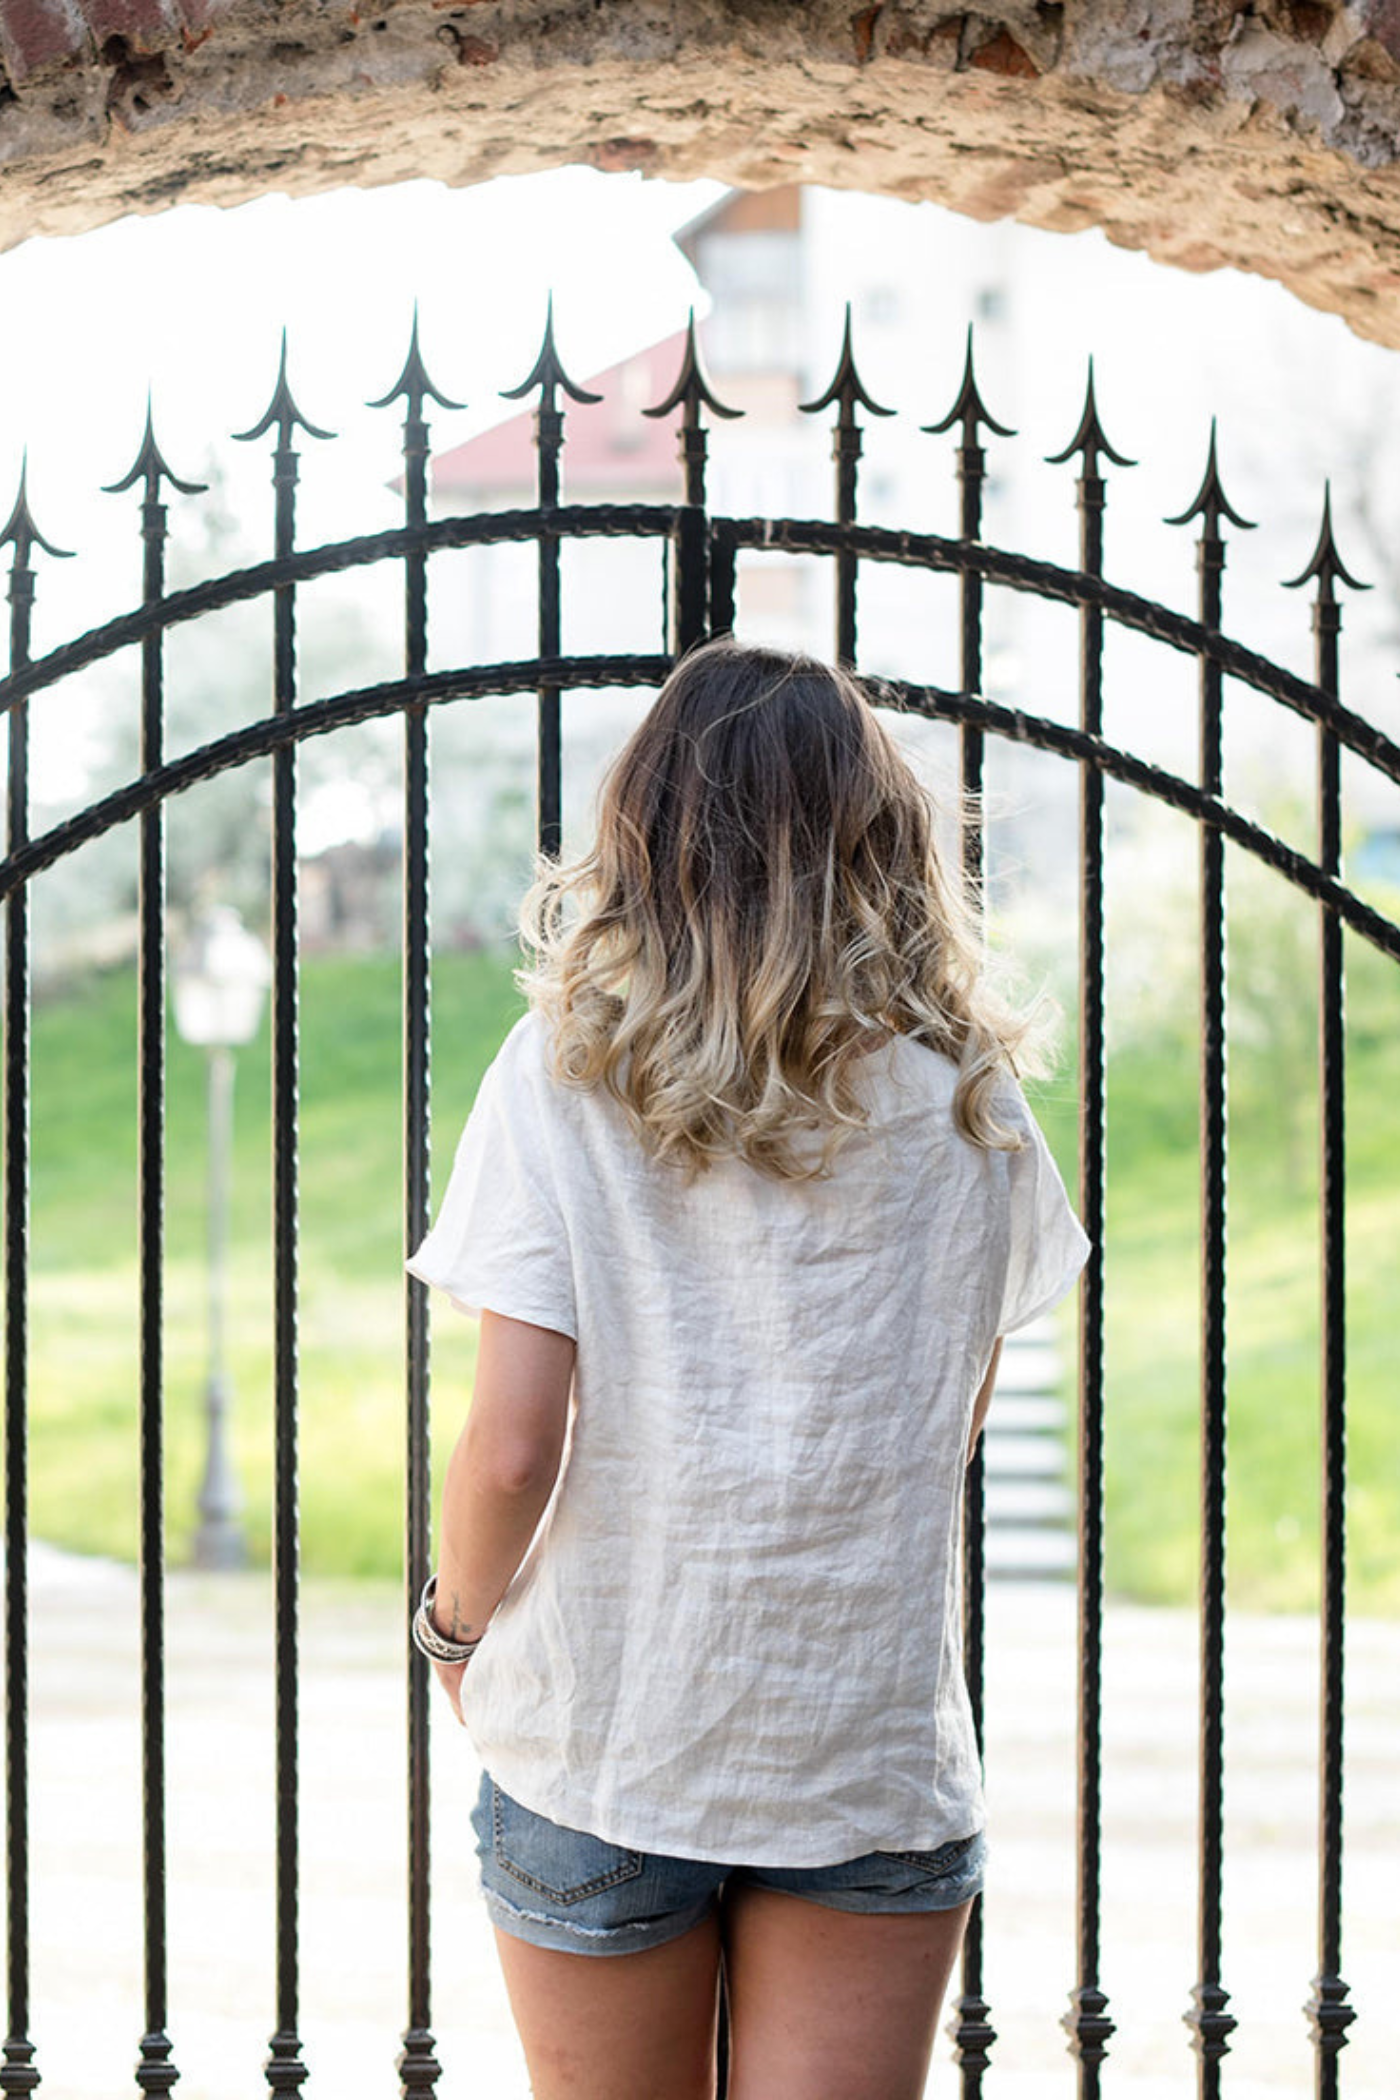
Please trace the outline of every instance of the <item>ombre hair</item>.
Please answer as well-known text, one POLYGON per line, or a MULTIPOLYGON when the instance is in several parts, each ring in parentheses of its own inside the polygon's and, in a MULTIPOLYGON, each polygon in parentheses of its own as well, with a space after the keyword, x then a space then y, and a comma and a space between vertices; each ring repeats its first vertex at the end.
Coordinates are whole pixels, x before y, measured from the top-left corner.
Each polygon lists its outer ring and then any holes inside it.
POLYGON ((566 865, 540 853, 519 914, 519 934, 536 959, 515 971, 516 984, 550 1024, 550 1068, 561 1083, 587 1089, 602 1083, 627 1112, 648 1152, 681 1168, 688 1183, 717 1159, 738 1155, 777 1180, 828 1178, 836 1153, 869 1116, 855 1081, 860 1056, 893 1033, 912 1036, 956 1063, 955 1125, 976 1146, 1015 1151, 1023 1140, 996 1118, 995 1091, 1027 1029, 986 987, 978 915, 961 873, 950 876, 937 849, 937 808, 851 673, 801 654, 723 639, 695 648, 676 667, 608 770, 600 789, 594 846, 566 865), (797 1132, 826 1132, 816 1163, 792 1144, 797 1132))

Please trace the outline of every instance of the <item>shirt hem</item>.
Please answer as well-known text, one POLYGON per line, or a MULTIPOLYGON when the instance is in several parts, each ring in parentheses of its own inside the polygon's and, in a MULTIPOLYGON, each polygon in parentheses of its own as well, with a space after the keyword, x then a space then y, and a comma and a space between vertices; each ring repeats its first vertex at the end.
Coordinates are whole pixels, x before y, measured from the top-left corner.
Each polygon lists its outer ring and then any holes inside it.
POLYGON ((932 1851, 955 1840, 985 1832, 985 1808, 979 1799, 970 1800, 966 1815, 909 1838, 891 1840, 860 1831, 821 1846, 819 1851, 766 1841, 728 1844, 722 1848, 685 1841, 670 1835, 639 1835, 636 1824, 627 1829, 595 1814, 588 1805, 553 1800, 509 1776, 508 1762, 490 1758, 479 1750, 485 1768, 503 1791, 525 1808, 568 1829, 587 1833, 624 1850, 713 1864, 791 1869, 810 1869, 837 1865, 878 1852, 902 1853, 932 1851))
POLYGON ((467 1298, 458 1294, 442 1274, 421 1263, 416 1256, 403 1264, 408 1273, 429 1286, 443 1291, 456 1311, 472 1318, 478 1318, 483 1310, 492 1310, 503 1316, 561 1333, 576 1341, 578 1337, 578 1322, 558 1309, 519 1297, 508 1290, 486 1289, 480 1298, 467 1298))
POLYGON ((1091 1251, 1091 1245, 1087 1240, 1059 1274, 1053 1287, 1041 1295, 1027 1308, 1017 1310, 1014 1317, 999 1327, 998 1334, 1005 1335, 1016 1331, 1055 1308, 1070 1291, 1083 1269, 1091 1251))

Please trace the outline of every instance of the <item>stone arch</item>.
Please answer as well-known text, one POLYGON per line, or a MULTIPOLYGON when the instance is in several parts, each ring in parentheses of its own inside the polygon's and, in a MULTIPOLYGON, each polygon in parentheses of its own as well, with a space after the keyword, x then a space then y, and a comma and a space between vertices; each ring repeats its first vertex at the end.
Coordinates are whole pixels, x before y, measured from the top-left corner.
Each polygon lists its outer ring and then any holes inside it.
POLYGON ((1380 343, 1400 345, 1400 13, 1399 0, 1268 0, 1242 8, 1208 0, 1089 0, 1073 7, 1008 0, 993 14, 954 13, 927 0, 860 6, 836 0, 448 0, 278 0, 0 0, 0 245, 189 201, 231 205, 272 189, 294 194, 429 175, 455 184, 574 162, 682 179, 708 175, 748 188, 802 180, 939 202, 986 220, 1010 216, 1053 230, 1101 226, 1112 241, 1189 270, 1234 266, 1267 274, 1380 343))

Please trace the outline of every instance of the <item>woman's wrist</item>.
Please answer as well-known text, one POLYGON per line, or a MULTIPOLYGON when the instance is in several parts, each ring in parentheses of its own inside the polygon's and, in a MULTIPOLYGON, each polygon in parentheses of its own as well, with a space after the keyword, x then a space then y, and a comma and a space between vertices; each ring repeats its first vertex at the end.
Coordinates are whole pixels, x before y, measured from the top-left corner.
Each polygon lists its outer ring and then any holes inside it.
POLYGON ((414 1644, 432 1660, 448 1663, 469 1662, 485 1633, 463 1639, 457 1634, 455 1614, 453 1614, 453 1631, 445 1632, 436 1621, 437 1577, 435 1572, 427 1580, 413 1618, 411 1631, 414 1644))

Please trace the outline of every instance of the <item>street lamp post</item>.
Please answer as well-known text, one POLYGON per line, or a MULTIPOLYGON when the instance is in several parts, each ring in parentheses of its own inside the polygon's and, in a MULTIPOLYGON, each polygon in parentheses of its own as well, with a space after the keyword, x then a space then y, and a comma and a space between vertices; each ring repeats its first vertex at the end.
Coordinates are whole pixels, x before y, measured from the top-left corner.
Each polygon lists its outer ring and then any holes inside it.
POLYGON ((214 907, 196 921, 172 971, 176 1025, 184 1040, 206 1050, 208 1074, 208 1364, 205 1391, 207 1445, 204 1475, 198 1498, 200 1521, 194 1540, 193 1563, 202 1568, 224 1569, 242 1566, 247 1556, 239 1516, 243 1500, 227 1451, 227 1421, 232 1390, 224 1359, 229 1164, 231 1156, 234 1052, 257 1032, 270 971, 266 951, 230 907, 214 907))

